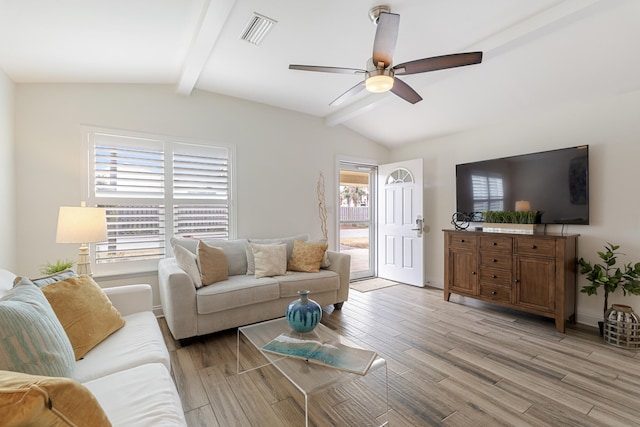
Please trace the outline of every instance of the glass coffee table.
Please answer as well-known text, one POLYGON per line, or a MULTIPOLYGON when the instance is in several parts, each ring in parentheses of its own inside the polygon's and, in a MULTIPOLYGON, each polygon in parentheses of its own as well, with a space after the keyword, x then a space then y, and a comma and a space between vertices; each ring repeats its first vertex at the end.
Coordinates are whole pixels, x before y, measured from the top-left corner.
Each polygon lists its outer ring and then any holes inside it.
MULTIPOLYGON (((339 369, 325 366, 302 359, 264 351, 262 347, 283 333, 295 334, 288 325, 285 317, 238 328, 237 337, 237 373, 241 374, 272 365, 304 396, 305 426, 309 427, 310 413, 314 401, 325 402, 329 401, 323 395, 328 392, 333 396, 330 401, 335 402, 335 407, 330 408, 331 416, 339 418, 350 424, 355 424, 353 417, 358 417, 357 424, 362 425, 380 426, 387 425, 388 405, 388 378, 386 359, 377 356, 364 375, 355 374, 339 369), (345 411, 344 419, 340 413, 341 408, 345 411)), ((311 333, 314 339, 336 342, 349 347, 363 348, 323 325, 319 324, 311 333)), ((318 419, 315 424, 334 424, 336 419, 324 421, 318 419)), ((323 410, 311 413, 322 417, 323 410)), ((302 339, 308 334, 299 334, 302 339)))

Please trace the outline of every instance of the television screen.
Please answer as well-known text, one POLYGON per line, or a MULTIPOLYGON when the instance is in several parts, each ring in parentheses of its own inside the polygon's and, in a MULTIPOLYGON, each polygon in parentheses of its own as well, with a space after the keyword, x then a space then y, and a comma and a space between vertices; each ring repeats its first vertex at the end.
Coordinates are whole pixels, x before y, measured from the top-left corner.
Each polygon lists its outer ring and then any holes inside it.
POLYGON ((589 224, 588 146, 581 146, 483 161, 456 165, 456 211, 464 213, 481 213, 486 211, 519 210, 535 210, 542 213, 540 222, 544 224, 589 224))

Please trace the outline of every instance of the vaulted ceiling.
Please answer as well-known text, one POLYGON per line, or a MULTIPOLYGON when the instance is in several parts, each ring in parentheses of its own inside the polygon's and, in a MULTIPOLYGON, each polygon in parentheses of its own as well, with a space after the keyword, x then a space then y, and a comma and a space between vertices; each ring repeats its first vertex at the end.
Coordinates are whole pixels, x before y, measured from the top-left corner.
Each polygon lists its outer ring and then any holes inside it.
POLYGON ((0 67, 15 82, 157 83, 174 85, 179 96, 190 96, 194 90, 209 91, 322 117, 328 126, 343 126, 390 147, 498 123, 532 114, 640 89, 640 61, 636 55, 640 42, 640 0, 401 0, 323 0, 319 1, 269 0, 0 0, 0 67), (401 18, 394 63, 439 55, 479 50, 485 52, 482 64, 403 77, 424 99, 413 106, 390 93, 371 94, 364 91, 338 107, 328 104, 364 77, 357 75, 316 73, 288 70, 289 63, 362 68, 371 56, 376 27, 369 21, 368 10, 379 4, 387 4, 401 18), (258 46, 239 39, 254 12, 278 21, 258 46))

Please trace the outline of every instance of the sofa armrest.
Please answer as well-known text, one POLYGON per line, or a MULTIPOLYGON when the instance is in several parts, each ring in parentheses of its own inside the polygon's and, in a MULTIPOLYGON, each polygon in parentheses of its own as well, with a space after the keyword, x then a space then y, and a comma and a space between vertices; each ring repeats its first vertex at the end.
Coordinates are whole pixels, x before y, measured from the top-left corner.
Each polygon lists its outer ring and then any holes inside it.
POLYGON ((330 263, 328 269, 337 273, 340 278, 340 287, 338 290, 338 302, 343 302, 348 300, 350 276, 350 263, 351 255, 328 250, 327 252, 330 263))
POLYGON ((146 284, 136 284, 134 285, 128 285, 105 288, 102 289, 109 298, 114 306, 123 316, 134 313, 146 311, 152 311, 152 290, 150 285, 146 284))
POLYGON ((194 283, 191 277, 179 266, 174 258, 164 258, 159 261, 158 268, 158 282, 160 297, 164 315, 170 331, 175 339, 182 339, 192 337, 197 335, 197 314, 196 291, 194 283))

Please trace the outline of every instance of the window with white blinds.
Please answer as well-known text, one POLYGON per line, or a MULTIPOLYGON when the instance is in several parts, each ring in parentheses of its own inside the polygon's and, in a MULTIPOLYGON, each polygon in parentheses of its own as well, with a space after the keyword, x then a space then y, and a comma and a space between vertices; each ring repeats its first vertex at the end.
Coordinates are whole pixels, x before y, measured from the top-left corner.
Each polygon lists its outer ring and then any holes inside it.
POLYGON ((496 177, 476 175, 471 175, 474 206, 474 212, 499 211, 504 210, 504 198, 503 179, 500 177, 496 177))
POLYGON ((136 261, 147 262, 164 257, 171 237, 213 237, 228 240, 232 226, 231 217, 231 151, 229 147, 197 144, 169 139, 115 134, 110 132, 90 130, 87 134, 89 160, 88 196, 92 205, 106 207, 108 240, 96 244, 93 253, 97 265, 136 261))

